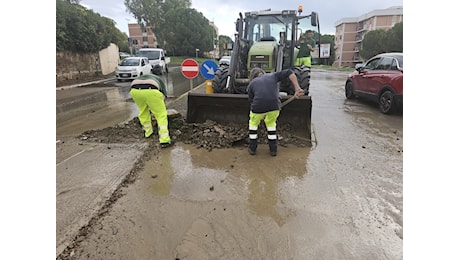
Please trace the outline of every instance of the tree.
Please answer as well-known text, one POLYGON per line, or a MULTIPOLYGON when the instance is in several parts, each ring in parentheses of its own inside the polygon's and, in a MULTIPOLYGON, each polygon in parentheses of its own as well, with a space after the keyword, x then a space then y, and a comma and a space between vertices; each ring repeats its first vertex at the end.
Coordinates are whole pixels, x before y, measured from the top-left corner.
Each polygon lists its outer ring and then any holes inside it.
POLYGON ((396 24, 395 24, 393 28, 389 30, 388 34, 388 45, 387 52, 403 52, 403 23, 401 22, 396 24))
POLYGON ((373 30, 366 33, 364 38, 362 42, 362 49, 360 52, 360 56, 366 60, 378 54, 386 52, 386 48, 385 45, 387 41, 387 34, 385 30, 380 29, 378 30, 373 30))
POLYGON ((170 26, 169 21, 175 17, 168 17, 169 16, 174 16, 174 12, 169 12, 176 9, 187 8, 191 7, 191 0, 170 0, 166 1, 162 0, 124 0, 124 3, 128 10, 137 20, 139 24, 143 24, 145 26, 150 26, 158 41, 160 45, 164 45, 166 34, 170 31, 169 26, 170 26))
POLYGON ((137 19, 138 23, 151 28, 157 39, 157 43, 169 52, 173 53, 173 55, 182 55, 195 56, 195 50, 200 48, 200 54, 213 50, 213 44, 216 33, 206 17, 195 9, 191 9, 191 0, 124 0, 125 5, 130 13, 137 19))
POLYGON ((402 22, 395 24, 395 26, 389 30, 376 30, 370 31, 365 34, 362 44, 360 52, 360 56, 365 60, 370 58, 376 55, 381 53, 392 52, 403 52, 403 23, 402 22))
POLYGON ((168 31, 164 33, 165 47, 168 51, 171 51, 174 55, 191 56, 195 56, 195 50, 200 48, 200 54, 213 50, 213 35, 216 35, 214 28, 210 25, 208 20, 200 13, 194 9, 186 8, 180 8, 178 9, 170 10, 166 15, 166 20, 168 24, 168 31))
POLYGON ((115 22, 111 19, 89 10, 82 6, 71 1, 63 0, 56 0, 56 50, 60 51, 64 50, 78 52, 95 52, 108 47, 111 42, 123 47, 125 43, 127 49, 127 36, 118 30, 115 26, 115 22))
POLYGON ((228 51, 229 44, 232 44, 233 46, 233 40, 229 37, 226 35, 220 35, 219 37, 218 48, 219 52, 219 56, 229 55, 229 49, 228 51))

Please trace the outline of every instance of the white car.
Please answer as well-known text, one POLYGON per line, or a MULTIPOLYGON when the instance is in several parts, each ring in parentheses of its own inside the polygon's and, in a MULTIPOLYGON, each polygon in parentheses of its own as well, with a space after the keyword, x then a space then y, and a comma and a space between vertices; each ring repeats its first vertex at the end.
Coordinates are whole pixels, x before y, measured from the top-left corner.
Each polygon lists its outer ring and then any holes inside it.
POLYGON ((116 77, 118 81, 125 80, 132 80, 146 74, 152 74, 152 67, 149 62, 148 58, 144 57, 127 57, 121 61, 116 70, 116 77))
POLYGON ((222 64, 230 65, 231 56, 222 56, 220 60, 219 58, 219 65, 224 65, 222 64))
POLYGON ((131 56, 129 53, 123 52, 119 52, 119 55, 121 60, 128 57, 132 57, 131 56))

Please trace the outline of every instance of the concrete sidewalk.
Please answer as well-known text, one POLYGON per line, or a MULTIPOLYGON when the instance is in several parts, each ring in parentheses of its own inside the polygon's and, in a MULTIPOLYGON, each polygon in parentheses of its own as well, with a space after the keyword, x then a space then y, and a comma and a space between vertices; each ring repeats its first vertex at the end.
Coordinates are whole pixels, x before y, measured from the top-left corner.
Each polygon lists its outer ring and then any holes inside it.
POLYGON ((143 144, 133 144, 129 145, 117 144, 96 144, 86 147, 72 156, 56 164, 56 256, 62 253, 65 248, 69 245, 78 234, 79 230, 83 227, 88 224, 92 217, 96 215, 124 179, 129 173, 140 156, 144 153, 147 143, 143 144))
MULTIPOLYGON (((56 150, 57 154, 56 163, 56 258, 73 242, 79 233, 81 228, 85 227, 99 212, 113 193, 130 173, 136 162, 144 153, 149 143, 122 144, 88 143, 82 142, 73 136, 56 136, 56 150)), ((185 116, 187 108, 187 92, 176 98, 167 100, 167 108, 177 111, 185 116)), ((90 89, 81 93, 86 99, 92 99, 88 95, 99 95, 100 89, 90 89)), ((203 83, 189 91, 200 92, 206 91, 203 83)), ((71 97, 59 97, 63 100, 57 100, 57 108, 67 103, 60 104, 71 97)), ((62 87, 68 91, 72 92, 71 88, 79 87, 83 84, 62 87)), ((96 82, 88 82, 83 85, 93 84, 96 82)))
POLYGON ((97 80, 93 80, 69 85, 56 87, 56 90, 64 90, 72 88, 85 86, 93 84, 104 83, 113 81, 114 83, 116 80, 116 78, 110 77, 108 78, 97 80))

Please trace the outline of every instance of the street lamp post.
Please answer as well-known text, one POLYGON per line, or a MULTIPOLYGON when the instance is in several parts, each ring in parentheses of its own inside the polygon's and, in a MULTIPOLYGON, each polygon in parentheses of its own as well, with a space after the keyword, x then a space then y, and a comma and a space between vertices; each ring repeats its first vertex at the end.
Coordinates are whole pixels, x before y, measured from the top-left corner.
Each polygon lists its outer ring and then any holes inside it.
POLYGON ((128 45, 130 52, 131 57, 133 53, 132 50, 132 39, 130 35, 129 26, 129 20, 127 17, 126 19, 128 26, 128 45))

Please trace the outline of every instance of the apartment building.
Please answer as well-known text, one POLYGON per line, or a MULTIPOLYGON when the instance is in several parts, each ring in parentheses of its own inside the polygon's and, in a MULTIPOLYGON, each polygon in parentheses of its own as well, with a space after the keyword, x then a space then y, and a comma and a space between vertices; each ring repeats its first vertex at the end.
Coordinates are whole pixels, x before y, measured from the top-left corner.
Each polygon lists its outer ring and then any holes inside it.
POLYGON ((343 18, 335 23, 336 30, 335 37, 335 60, 332 66, 345 67, 353 67, 358 63, 363 62, 363 61, 359 54, 361 48, 361 44, 365 34, 370 31, 380 29, 388 30, 392 28, 395 24, 403 21, 403 6, 395 6, 385 9, 375 10, 358 17, 343 18))
POLYGON ((137 24, 128 24, 129 35, 130 41, 130 48, 132 53, 135 54, 141 48, 154 48, 158 46, 158 44, 155 36, 153 32, 149 26, 145 26, 135 23, 137 24))

